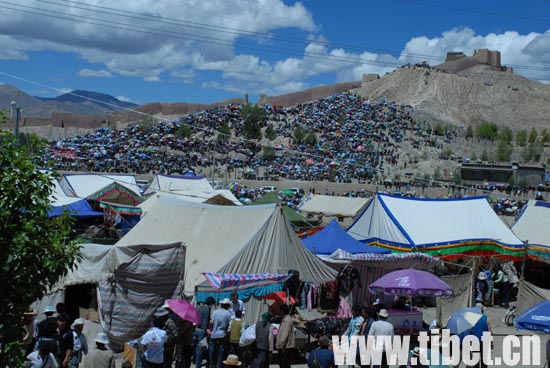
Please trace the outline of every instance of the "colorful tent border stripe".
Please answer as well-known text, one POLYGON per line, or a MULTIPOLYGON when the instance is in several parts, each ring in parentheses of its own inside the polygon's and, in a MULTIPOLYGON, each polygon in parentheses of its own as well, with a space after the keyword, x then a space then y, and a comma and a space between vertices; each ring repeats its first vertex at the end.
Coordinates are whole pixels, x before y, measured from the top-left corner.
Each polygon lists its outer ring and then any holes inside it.
POLYGON ((273 274, 269 273, 253 274, 228 274, 204 272, 202 274, 214 289, 219 290, 234 287, 249 286, 260 283, 264 284, 269 283, 280 283, 285 281, 292 275, 284 274, 273 274))
POLYGON ((100 200, 111 193, 116 191, 120 193, 124 196, 130 199, 135 205, 139 204, 143 202, 143 197, 134 193, 131 190, 116 182, 113 183, 87 197, 87 199, 92 200, 100 200))

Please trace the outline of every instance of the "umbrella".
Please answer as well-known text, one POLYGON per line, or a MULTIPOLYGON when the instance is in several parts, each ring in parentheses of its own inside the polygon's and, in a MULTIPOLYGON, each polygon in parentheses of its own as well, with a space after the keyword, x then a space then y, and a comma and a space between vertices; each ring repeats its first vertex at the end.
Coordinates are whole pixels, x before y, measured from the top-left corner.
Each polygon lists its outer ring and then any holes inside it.
POLYGON ((287 293, 284 291, 280 291, 278 292, 274 292, 265 296, 264 299, 266 300, 270 300, 279 301, 285 303, 289 302, 291 304, 295 304, 297 303, 295 299, 290 295, 287 296, 287 293))
POLYGON ((459 335, 467 331, 475 326, 479 322, 483 315, 479 307, 471 307, 469 308, 462 308, 453 313, 447 322, 446 328, 450 330, 450 333, 459 335))
POLYGON ((369 286, 369 291, 373 293, 380 293, 396 295, 412 295, 435 296, 454 296, 454 291, 450 286, 438 277, 430 273, 413 269, 404 269, 391 272, 383 276, 369 286))
POLYGON ((233 182, 234 183, 230 183, 227 188, 232 191, 239 191, 243 188, 242 187, 239 183, 233 182))
POLYGON ((184 320, 188 321, 192 323, 199 324, 200 322, 200 318, 199 314, 197 310, 193 305, 188 302, 184 300, 176 299, 167 300, 168 307, 175 313, 184 320))
POLYGON ((548 299, 537 304, 530 308, 517 318, 517 329, 525 329, 537 331, 541 331, 546 333, 550 333, 550 302, 548 299))

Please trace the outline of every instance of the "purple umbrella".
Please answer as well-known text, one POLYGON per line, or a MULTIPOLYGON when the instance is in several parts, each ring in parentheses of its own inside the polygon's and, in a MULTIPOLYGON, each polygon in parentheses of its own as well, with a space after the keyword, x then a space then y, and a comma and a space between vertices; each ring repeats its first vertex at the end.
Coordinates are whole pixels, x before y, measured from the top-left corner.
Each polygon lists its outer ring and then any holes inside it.
POLYGON ((396 295, 411 295, 432 296, 453 296, 455 291, 446 283, 436 276, 430 273, 413 269, 403 269, 386 274, 369 286, 369 291, 373 293, 380 293, 396 295))

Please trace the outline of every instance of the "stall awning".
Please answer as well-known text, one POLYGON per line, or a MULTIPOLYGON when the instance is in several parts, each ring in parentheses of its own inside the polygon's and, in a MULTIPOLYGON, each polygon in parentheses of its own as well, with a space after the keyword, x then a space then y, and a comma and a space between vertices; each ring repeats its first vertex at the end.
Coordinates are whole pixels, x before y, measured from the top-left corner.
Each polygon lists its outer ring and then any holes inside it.
POLYGON ((253 274, 236 274, 232 273, 230 274, 218 273, 202 272, 203 275, 212 287, 217 290, 228 289, 226 288, 251 287, 277 283, 281 283, 287 280, 292 275, 288 274, 273 274, 269 273, 253 274))

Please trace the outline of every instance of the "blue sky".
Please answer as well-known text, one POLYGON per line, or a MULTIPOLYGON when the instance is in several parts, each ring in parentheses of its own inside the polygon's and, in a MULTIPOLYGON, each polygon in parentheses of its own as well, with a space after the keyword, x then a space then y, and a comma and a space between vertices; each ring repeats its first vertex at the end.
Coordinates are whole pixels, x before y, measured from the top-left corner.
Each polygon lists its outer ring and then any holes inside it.
POLYGON ((449 1, 417 0, 341 0, 337 1, 305 0, 301 2, 274 0, 148 0, 115 2, 106 0, 1 0, 0 20, 0 82, 11 84, 33 95, 52 97, 74 89, 81 89, 105 93, 137 103, 160 102, 180 102, 209 103, 249 93, 253 102, 261 92, 273 96, 338 82, 360 80, 363 73, 384 74, 403 64, 425 61, 433 65, 441 63, 447 51, 463 51, 470 55, 475 49, 486 48, 502 51, 502 64, 512 65, 516 73, 532 79, 550 82, 550 0, 509 1, 475 0, 449 1), (10 75, 28 80, 14 79, 10 75))

